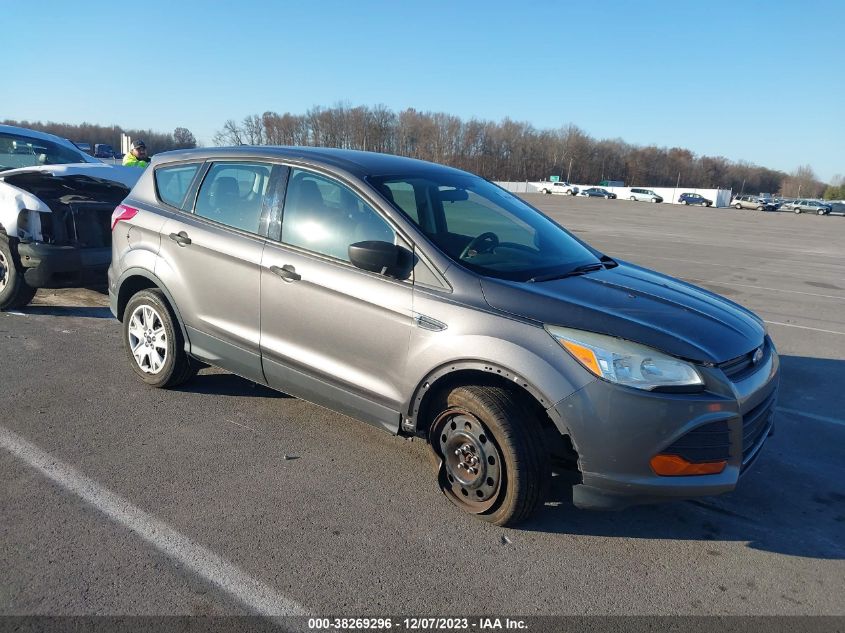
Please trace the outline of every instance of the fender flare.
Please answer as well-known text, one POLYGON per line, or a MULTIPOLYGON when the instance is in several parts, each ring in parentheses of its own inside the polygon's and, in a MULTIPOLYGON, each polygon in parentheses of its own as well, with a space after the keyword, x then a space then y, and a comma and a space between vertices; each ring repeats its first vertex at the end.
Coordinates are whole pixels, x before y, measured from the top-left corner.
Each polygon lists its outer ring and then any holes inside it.
POLYGON ((542 392, 527 378, 502 365, 487 361, 468 359, 462 359, 442 364, 428 373, 417 385, 410 400, 403 409, 407 414, 403 421, 403 430, 407 432, 417 432, 417 418, 422 404, 430 388, 443 378, 458 371, 471 370, 485 372, 514 383, 520 389, 528 392, 546 412, 559 429, 567 428, 554 407, 555 401, 542 392))
POLYGON ((154 273, 142 268, 133 267, 128 269, 123 272, 115 285, 116 289, 115 298, 115 311, 117 311, 118 303, 121 289, 126 280, 131 277, 141 277, 145 278, 151 282, 163 293, 175 315, 185 342, 185 351, 189 353, 191 346, 189 336, 177 304, 172 295, 163 282, 154 273))

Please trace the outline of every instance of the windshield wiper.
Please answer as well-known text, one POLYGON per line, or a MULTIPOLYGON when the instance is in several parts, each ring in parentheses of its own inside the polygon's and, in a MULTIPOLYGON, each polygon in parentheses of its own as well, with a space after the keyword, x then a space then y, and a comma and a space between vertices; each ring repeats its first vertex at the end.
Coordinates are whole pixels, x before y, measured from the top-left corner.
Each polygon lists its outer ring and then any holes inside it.
POLYGON ((535 283, 577 276, 604 269, 605 265, 604 263, 591 263, 576 267, 564 273, 552 273, 550 274, 537 276, 527 280, 527 283, 535 283))

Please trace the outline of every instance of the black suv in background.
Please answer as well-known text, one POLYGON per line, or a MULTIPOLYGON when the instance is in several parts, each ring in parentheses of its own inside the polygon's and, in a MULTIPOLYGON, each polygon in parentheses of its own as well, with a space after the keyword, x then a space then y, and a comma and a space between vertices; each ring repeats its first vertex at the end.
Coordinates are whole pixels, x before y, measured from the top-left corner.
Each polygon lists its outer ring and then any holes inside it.
POLYGON ((699 194, 695 193, 682 193, 679 197, 678 202, 685 205, 701 205, 709 207, 713 205, 713 201, 705 198, 699 194))

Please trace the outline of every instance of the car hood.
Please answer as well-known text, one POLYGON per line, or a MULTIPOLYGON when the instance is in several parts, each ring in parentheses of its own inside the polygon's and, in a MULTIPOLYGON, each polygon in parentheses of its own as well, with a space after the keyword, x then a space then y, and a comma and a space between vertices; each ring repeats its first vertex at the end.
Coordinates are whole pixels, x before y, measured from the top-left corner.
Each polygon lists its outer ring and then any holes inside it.
POLYGON ((58 176, 69 176, 80 175, 118 182, 131 189, 144 171, 136 167, 128 167, 120 165, 110 165, 100 162, 94 163, 82 163, 34 166, 0 171, 0 180, 23 173, 36 172, 46 173, 58 176))
POLYGON ((547 324, 563 326, 611 335, 646 345, 677 357, 700 362, 721 363, 749 352, 763 343, 765 332, 762 321, 748 310, 718 295, 668 276, 620 261, 618 266, 578 276, 538 283, 522 283, 483 278, 481 284, 485 299, 492 308, 547 324))

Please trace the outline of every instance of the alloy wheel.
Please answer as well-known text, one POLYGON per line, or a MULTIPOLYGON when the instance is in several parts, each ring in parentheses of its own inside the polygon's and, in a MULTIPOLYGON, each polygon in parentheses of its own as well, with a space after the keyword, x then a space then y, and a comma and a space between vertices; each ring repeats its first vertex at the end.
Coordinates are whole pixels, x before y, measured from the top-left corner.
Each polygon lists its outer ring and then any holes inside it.
POLYGON ((2 291, 6 286, 8 282, 10 274, 9 271, 9 265, 10 265, 2 251, 0 251, 0 291, 2 291))
POLYGON ((142 304, 135 309, 130 318, 128 329, 128 339, 132 355, 139 368, 145 373, 156 374, 160 372, 164 366, 167 359, 168 348, 167 334, 160 314, 150 305, 142 304))

